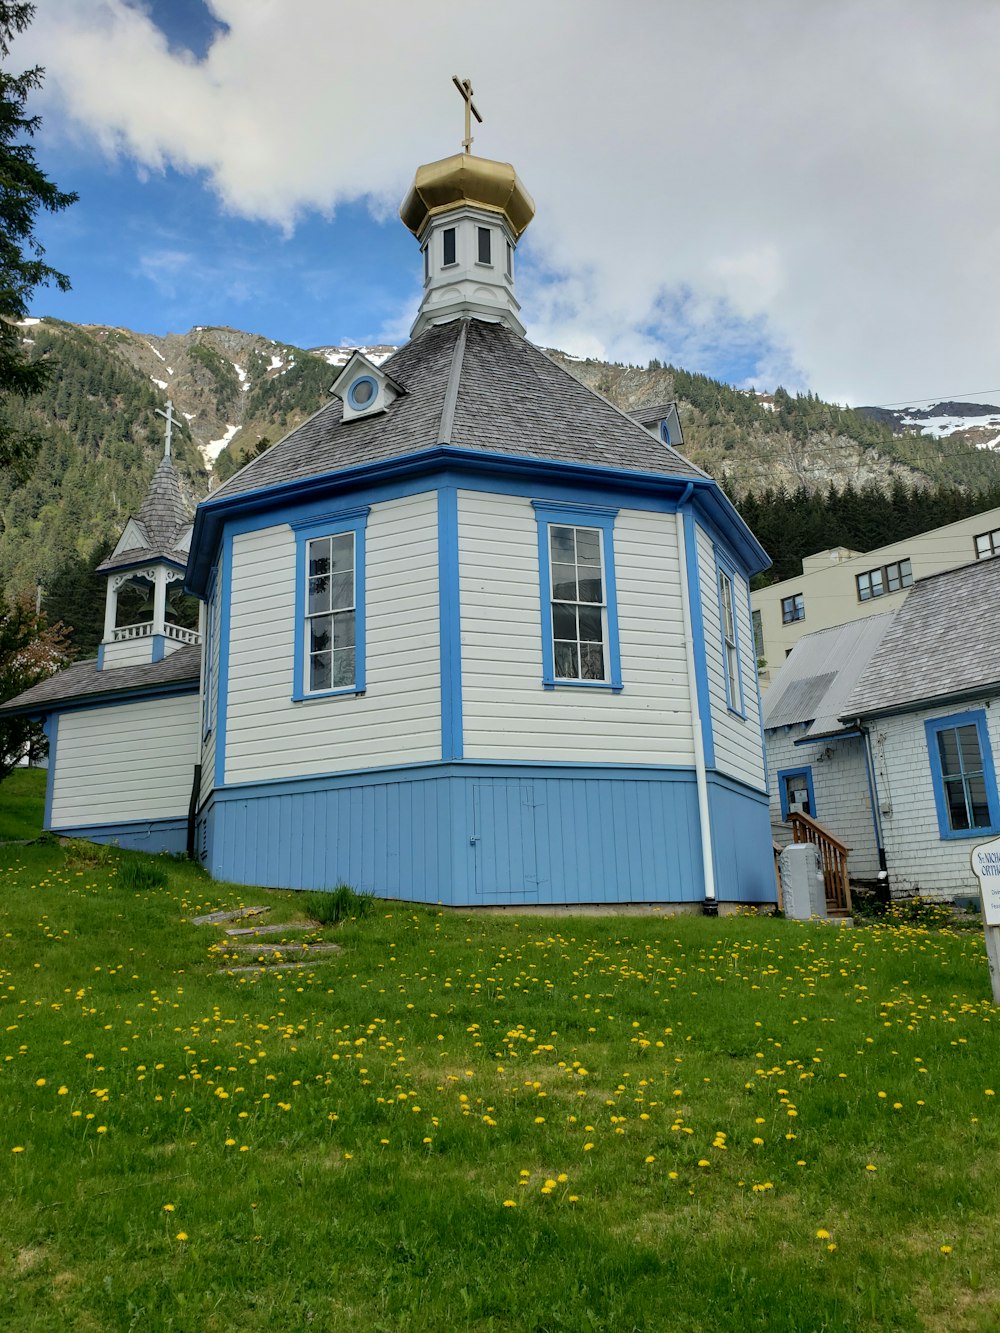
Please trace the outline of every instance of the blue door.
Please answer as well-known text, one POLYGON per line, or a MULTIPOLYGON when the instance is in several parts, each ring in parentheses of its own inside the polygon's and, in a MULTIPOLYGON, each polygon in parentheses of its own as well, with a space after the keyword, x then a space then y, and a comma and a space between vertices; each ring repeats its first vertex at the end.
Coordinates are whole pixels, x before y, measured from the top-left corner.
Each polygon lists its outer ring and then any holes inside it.
POLYGON ((515 781, 477 782, 473 787, 473 828, 470 837, 474 850, 476 895, 484 897, 515 895, 523 897, 537 896, 539 883, 535 812, 535 790, 531 785, 515 781))

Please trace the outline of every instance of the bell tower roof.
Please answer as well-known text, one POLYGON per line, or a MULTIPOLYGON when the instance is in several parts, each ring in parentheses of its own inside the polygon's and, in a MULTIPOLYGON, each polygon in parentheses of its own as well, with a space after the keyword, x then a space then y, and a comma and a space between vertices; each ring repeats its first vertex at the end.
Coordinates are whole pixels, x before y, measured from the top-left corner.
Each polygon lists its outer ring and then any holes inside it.
POLYGON ((400 208, 400 217, 409 230, 419 239, 430 219, 448 211, 468 206, 502 215, 515 239, 519 239, 534 216, 535 206, 512 165, 464 153, 459 153, 439 161, 420 166, 410 189, 400 208))

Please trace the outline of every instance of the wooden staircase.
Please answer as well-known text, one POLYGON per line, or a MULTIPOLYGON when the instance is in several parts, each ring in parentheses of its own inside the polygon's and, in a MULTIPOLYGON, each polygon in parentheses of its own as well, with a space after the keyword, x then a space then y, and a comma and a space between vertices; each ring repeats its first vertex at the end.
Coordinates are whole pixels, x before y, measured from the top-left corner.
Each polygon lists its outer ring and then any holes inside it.
POLYGON ((849 848, 809 815, 801 812, 792 812, 787 821, 792 827, 794 843, 810 842, 817 847, 823 872, 828 917, 850 917, 852 910, 847 863, 849 848))

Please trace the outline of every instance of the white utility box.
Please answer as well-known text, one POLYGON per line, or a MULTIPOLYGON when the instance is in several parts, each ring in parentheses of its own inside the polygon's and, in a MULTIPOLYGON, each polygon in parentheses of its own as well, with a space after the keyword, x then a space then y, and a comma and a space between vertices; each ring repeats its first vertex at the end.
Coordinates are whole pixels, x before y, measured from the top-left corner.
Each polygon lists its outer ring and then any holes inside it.
POLYGON ((782 883, 785 917, 795 920, 807 920, 813 917, 825 918, 827 914, 825 887, 819 853, 812 843, 794 843, 785 847, 780 854, 779 865, 782 883))

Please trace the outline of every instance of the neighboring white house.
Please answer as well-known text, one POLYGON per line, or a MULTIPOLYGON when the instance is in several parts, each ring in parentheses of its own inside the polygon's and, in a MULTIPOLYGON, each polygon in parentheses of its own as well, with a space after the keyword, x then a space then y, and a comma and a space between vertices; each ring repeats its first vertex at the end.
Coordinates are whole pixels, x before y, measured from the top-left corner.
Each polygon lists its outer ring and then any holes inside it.
MULTIPOLYGON (((326 889, 342 880, 381 895, 444 904, 774 901, 774 882, 748 582, 768 559, 718 485, 664 441, 659 422, 645 428, 590 391, 524 339, 514 292, 514 250, 534 207, 511 166, 463 154, 421 168, 401 211, 423 252, 424 295, 409 343, 381 366, 355 352, 336 379, 331 403, 241 470, 197 508, 184 586, 203 600, 204 655, 198 695, 191 673, 198 646, 122 666, 116 615, 99 663, 78 666, 6 706, 47 715, 56 750, 47 824, 104 840, 181 847, 189 831, 212 875, 237 882, 326 889), (190 822, 177 818, 199 768, 190 822), (98 723, 94 694, 117 695, 98 723)), ((175 643, 164 609, 171 555, 139 548, 135 561, 155 595, 153 628, 136 637, 169 650, 175 643)))
POLYGON ((945 897, 975 896, 979 888, 970 866, 970 851, 977 841, 988 840, 1000 832, 1000 800, 996 777, 1000 752, 1000 562, 989 560, 948 571, 916 583, 906 601, 894 617, 856 688, 843 705, 842 720, 866 734, 872 758, 876 799, 892 893, 945 897))
POLYGON ((840 721, 840 714, 893 620, 892 612, 803 636, 793 648, 762 703, 772 827, 776 842, 783 845, 792 840, 791 826, 786 822, 791 811, 799 810, 813 817, 850 849, 848 868, 852 880, 875 880, 881 867, 878 813, 872 802, 872 784, 865 738, 857 727, 840 721))
POLYGON ((804 558, 801 576, 768 585, 752 593, 755 648, 758 658, 767 663, 760 671, 761 689, 768 690, 789 653, 803 635, 899 608, 915 580, 1000 553, 1000 509, 994 509, 862 554, 840 546, 804 558))

